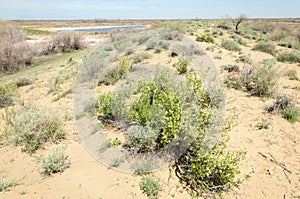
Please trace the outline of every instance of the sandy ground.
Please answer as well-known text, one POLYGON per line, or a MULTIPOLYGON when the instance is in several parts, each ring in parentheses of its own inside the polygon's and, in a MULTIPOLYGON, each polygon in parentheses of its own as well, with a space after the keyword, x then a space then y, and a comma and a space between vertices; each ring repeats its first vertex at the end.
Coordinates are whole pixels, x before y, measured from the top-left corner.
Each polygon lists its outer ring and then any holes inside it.
MULTIPOLYGON (((72 116, 72 93, 56 102, 50 102, 55 96, 47 94, 50 78, 58 76, 62 69, 61 65, 65 65, 70 71, 76 71, 76 64, 70 66, 66 65, 70 57, 79 63, 86 53, 77 53, 58 59, 53 63, 45 64, 35 72, 38 81, 32 86, 27 86, 19 89, 20 97, 24 102, 36 105, 42 105, 58 111, 67 112, 70 116, 64 127, 67 133, 67 140, 63 142, 67 147, 67 152, 71 162, 70 167, 60 174, 56 174, 50 177, 44 176, 37 160, 40 155, 47 153, 54 145, 49 144, 32 156, 21 152, 20 147, 15 147, 2 141, 0 143, 0 177, 5 180, 10 179, 16 179, 20 184, 9 191, 0 193, 0 199, 28 198, 33 199, 46 198, 83 198, 104 198, 147 198, 138 187, 141 177, 112 170, 101 164, 88 153, 78 136, 75 126, 75 120, 72 116)), ((290 123, 278 115, 270 115, 265 112, 265 107, 274 101, 249 96, 247 93, 226 88, 227 102, 227 113, 238 115, 238 124, 230 133, 231 139, 228 146, 233 149, 245 149, 247 153, 247 162, 242 166, 245 172, 255 171, 249 180, 244 181, 241 186, 228 193, 223 194, 223 198, 300 198, 300 122, 290 123), (259 130, 256 126, 262 118, 267 119, 273 123, 270 129, 259 130)), ((160 178, 163 186, 161 198, 191 198, 179 182, 171 167, 154 172, 150 175, 160 178)), ((238 53, 233 53, 222 49, 221 59, 215 59, 218 50, 207 52, 223 76, 222 66, 228 64, 235 64, 238 53)), ((283 76, 281 87, 287 92, 293 94, 299 101, 300 93, 299 87, 300 82, 296 80, 292 81, 283 76)), ((251 51, 251 47, 243 47, 243 51, 250 55, 256 63, 271 56, 267 54, 251 51)), ((293 68, 300 74, 300 68, 293 64, 279 64, 283 71, 293 68)), ((63 83, 62 87, 66 90, 72 88, 74 78, 63 83)), ((199 43, 204 49, 212 44, 199 43)), ((216 42, 221 41, 221 36, 216 42)), ((3 108, 0 112, 4 112, 3 108)))

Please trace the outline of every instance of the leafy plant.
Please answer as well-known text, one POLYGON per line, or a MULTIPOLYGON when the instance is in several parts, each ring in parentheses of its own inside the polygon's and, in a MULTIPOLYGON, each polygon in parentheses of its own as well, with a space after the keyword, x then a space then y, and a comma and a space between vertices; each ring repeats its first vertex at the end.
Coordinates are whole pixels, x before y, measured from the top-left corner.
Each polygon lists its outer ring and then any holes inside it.
POLYGON ((149 173, 154 169, 154 167, 153 163, 149 162, 145 162, 141 161, 142 162, 137 162, 134 166, 133 164, 134 173, 138 175, 141 175, 149 173))
POLYGON ((29 77, 23 76, 25 77, 19 77, 17 78, 13 81, 16 86, 19 87, 30 85, 34 83, 35 79, 35 77, 29 77))
POLYGON ((284 111, 284 118, 285 118, 292 123, 293 123, 297 121, 298 121, 298 120, 300 113, 299 109, 293 106, 291 107, 287 107, 284 111))
POLYGON ((184 58, 180 58, 176 68, 180 75, 181 74, 185 74, 188 70, 188 66, 190 65, 190 61, 189 60, 184 58))
POLYGON ((162 189, 160 183, 159 184, 159 179, 154 179, 156 178, 145 176, 147 177, 143 177, 140 183, 140 188, 149 198, 153 199, 158 198, 159 193, 162 189))
POLYGON ((51 151, 45 156, 41 159, 42 169, 43 167, 44 171, 47 175, 51 175, 54 173, 62 172, 68 167, 70 163, 68 159, 68 157, 65 153, 65 148, 61 146, 58 146, 51 151))
POLYGON ((43 108, 29 107, 24 107, 17 112, 13 110, 6 112, 6 128, 11 132, 14 137, 14 144, 18 145, 22 145, 24 147, 24 151, 29 153, 33 153, 44 143, 50 141, 56 143, 61 140, 65 138, 65 133, 63 130, 63 120, 62 116, 58 113, 54 111, 50 111, 43 108))
POLYGON ((300 63, 300 52, 296 51, 282 51, 284 52, 280 52, 277 54, 276 55, 277 60, 281 62, 299 63, 300 63))
POLYGON ((125 159, 121 158, 117 157, 118 158, 114 158, 111 163, 110 166, 113 167, 119 167, 120 165, 124 160, 125 159))
POLYGON ((142 62, 143 60, 151 58, 151 54, 148 52, 140 52, 136 54, 135 54, 132 59, 133 63, 136 64, 142 62))

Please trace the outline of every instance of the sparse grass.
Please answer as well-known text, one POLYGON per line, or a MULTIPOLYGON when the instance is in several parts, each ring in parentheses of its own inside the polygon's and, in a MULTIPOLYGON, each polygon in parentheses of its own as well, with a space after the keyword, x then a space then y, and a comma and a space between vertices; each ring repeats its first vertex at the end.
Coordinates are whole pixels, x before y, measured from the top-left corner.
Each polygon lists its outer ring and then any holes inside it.
POLYGON ((151 172, 154 168, 154 167, 153 163, 149 162, 145 162, 147 161, 143 162, 137 162, 134 166, 133 164, 134 173, 138 175, 143 175, 151 172))
POLYGON ((13 135, 14 139, 14 144, 18 145, 22 145, 24 151, 29 153, 33 153, 42 146, 43 143, 51 141, 56 143, 65 138, 65 133, 62 128, 63 122, 63 118, 59 113, 52 111, 47 110, 43 108, 31 107, 24 107, 17 111, 12 110, 7 112, 5 117, 6 121, 6 127, 9 132, 13 135))
POLYGON ((289 79, 290 80, 299 80, 297 75, 297 71, 295 69, 291 69, 287 71, 286 74, 286 75, 289 79))
POLYGON ((9 181, 0 180, 0 192, 6 191, 10 191, 11 188, 19 185, 19 183, 15 180, 7 180, 9 181))
POLYGON ((143 177, 140 183, 140 188, 149 198, 154 199, 158 198, 159 196, 159 192, 163 190, 162 189, 161 185, 159 181, 159 179, 154 179, 156 178, 145 176, 147 177, 143 177))
POLYGON ((101 147, 100 147, 98 151, 101 153, 105 152, 106 150, 112 147, 116 147, 120 145, 121 145, 121 141, 117 138, 113 140, 110 139, 104 142, 101 147))
POLYGON ((15 103, 16 98, 17 94, 16 85, 12 83, 8 83, 0 85, 0 108, 1 108, 14 105, 15 103))
POLYGON ((115 167, 115 168, 120 166, 120 165, 124 160, 124 158, 122 158, 116 157, 118 158, 114 158, 111 163, 110 166, 111 167, 115 167))
POLYGON ((273 124, 269 121, 265 119, 261 119, 261 120, 257 125, 258 129, 269 129, 272 125, 273 124))
POLYGON ((221 46, 227 50, 232 51, 238 51, 240 52, 242 50, 238 43, 231 39, 223 39, 221 43, 221 46))
POLYGON ((65 153, 65 147, 59 146, 50 151, 46 156, 45 156, 41 159, 41 163, 42 167, 44 170, 45 174, 50 175, 51 175, 54 173, 61 173, 69 166, 70 162, 68 159, 68 157, 65 153))
POLYGON ((244 54, 240 54, 242 55, 239 55, 237 60, 235 61, 240 62, 242 62, 248 64, 252 64, 253 62, 253 61, 250 56, 251 55, 244 54))
POLYGON ((23 30, 26 34, 33 35, 48 35, 52 33, 49 31, 43 30, 32 28, 23 28, 23 30))

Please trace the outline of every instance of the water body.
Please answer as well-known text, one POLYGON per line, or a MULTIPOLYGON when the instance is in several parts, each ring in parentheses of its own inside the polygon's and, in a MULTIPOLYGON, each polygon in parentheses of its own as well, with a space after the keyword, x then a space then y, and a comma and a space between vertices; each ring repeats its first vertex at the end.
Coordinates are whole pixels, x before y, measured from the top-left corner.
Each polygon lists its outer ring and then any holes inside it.
POLYGON ((122 30, 139 29, 143 29, 147 27, 148 26, 117 26, 113 27, 110 27, 94 29, 75 29, 65 30, 61 30, 61 32, 79 32, 96 33, 106 33, 116 30, 122 30))

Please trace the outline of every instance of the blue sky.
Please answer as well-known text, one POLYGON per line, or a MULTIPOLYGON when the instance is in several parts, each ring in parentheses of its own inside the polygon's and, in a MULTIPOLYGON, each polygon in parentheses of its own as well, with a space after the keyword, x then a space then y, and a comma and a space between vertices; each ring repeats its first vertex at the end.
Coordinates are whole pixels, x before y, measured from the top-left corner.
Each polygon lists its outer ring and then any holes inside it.
POLYGON ((242 13, 252 18, 259 17, 265 17, 269 18, 278 17, 300 17, 300 0, 193 0, 126 0, 124 1, 118 0, 35 0, 0 0, 0 19, 93 19, 97 18, 106 19, 163 19, 196 18, 219 18, 227 16, 235 17, 242 13))

